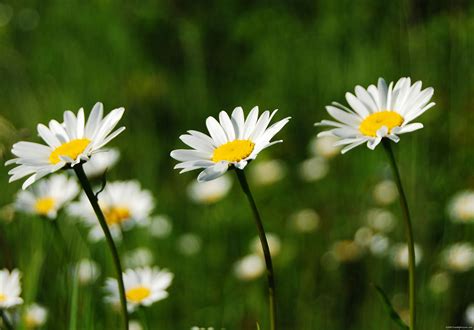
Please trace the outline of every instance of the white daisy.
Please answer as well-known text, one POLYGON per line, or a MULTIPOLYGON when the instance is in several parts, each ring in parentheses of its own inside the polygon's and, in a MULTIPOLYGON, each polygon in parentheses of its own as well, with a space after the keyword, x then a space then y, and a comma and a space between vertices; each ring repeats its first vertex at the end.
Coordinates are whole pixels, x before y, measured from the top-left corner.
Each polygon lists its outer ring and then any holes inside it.
MULTIPOLYGON (((101 208, 112 235, 116 239, 121 239, 121 230, 130 230, 134 225, 147 220, 154 207, 154 201, 150 192, 141 188, 140 184, 136 181, 116 181, 107 183, 104 190, 98 196, 98 202, 101 208)), ((87 225, 92 228, 88 237, 93 241, 97 241, 105 237, 87 197, 83 194, 78 202, 71 204, 68 209, 70 214, 79 218, 87 225)))
POLYGON ((241 107, 235 108, 230 118, 224 110, 219 113, 219 121, 212 117, 207 117, 206 124, 210 136, 200 132, 191 130, 186 135, 181 135, 180 139, 193 149, 171 151, 171 157, 179 161, 174 169, 181 169, 181 173, 197 169, 205 169, 198 175, 198 181, 210 181, 222 175, 232 166, 240 170, 244 169, 248 162, 256 158, 262 150, 282 140, 269 142, 289 121, 290 117, 283 119, 268 127, 271 120, 277 111, 265 111, 259 116, 259 110, 256 105, 250 112, 246 120, 241 107))
POLYGON ((453 222, 460 223, 474 223, 474 190, 466 190, 458 193, 453 197, 449 203, 448 208, 448 212, 453 222))
POLYGON ((31 329, 42 327, 46 322, 47 320, 48 312, 46 308, 42 306, 35 303, 26 307, 26 310, 24 316, 24 321, 26 328, 31 329))
POLYGON ((0 270, 0 309, 5 309, 14 307, 23 303, 23 299, 20 297, 21 291, 20 277, 21 277, 19 270, 15 269, 10 272, 6 269, 2 269, 4 270, 0 270))
POLYGON ((228 175, 224 175, 212 181, 202 182, 198 182, 194 181, 189 184, 187 191, 188 195, 190 199, 197 203, 204 204, 212 204, 217 202, 226 196, 230 190, 232 186, 232 181, 228 175))
POLYGON ((93 158, 91 158, 88 162, 84 164, 84 170, 86 174, 89 178, 94 177, 100 176, 107 170, 114 166, 120 158, 120 153, 118 149, 113 148, 111 149, 104 150, 95 154, 93 158))
POLYGON ((79 192, 79 186, 75 180, 64 175, 54 175, 47 179, 38 183, 29 190, 23 190, 18 193, 15 203, 15 208, 20 211, 47 217, 51 219, 56 218, 58 211, 67 203, 74 199, 79 192))
POLYGON ((399 141, 398 135, 414 131, 423 128, 422 123, 413 123, 412 121, 436 104, 433 102, 429 103, 434 91, 431 87, 421 90, 422 84, 420 80, 412 85, 409 77, 399 79, 394 86, 392 81, 387 88, 384 78, 379 78, 377 86, 371 85, 366 89, 360 86, 356 86, 355 95, 351 93, 346 93, 346 99, 350 108, 335 102, 326 107, 328 113, 338 121, 324 120, 315 124, 332 127, 330 130, 319 133, 318 136, 336 136, 340 140, 334 145, 345 145, 341 152, 344 153, 366 142, 368 148, 373 149, 381 142, 382 138, 388 138, 395 142, 399 141))
MULTIPOLYGON (((173 274, 165 269, 160 270, 158 267, 142 267, 144 268, 128 269, 123 273, 123 277, 128 309, 130 313, 135 310, 138 306, 149 306, 157 301, 162 300, 168 297, 167 288, 170 286, 173 279, 173 274)), ((114 278, 107 279, 105 288, 107 293, 106 301, 116 305, 120 302, 117 282, 114 278)))
POLYGON ((442 253, 443 263, 446 268, 453 271, 458 272, 464 272, 468 271, 474 267, 474 246, 467 242, 460 242, 447 247, 442 253))
POLYGON ((47 145, 23 141, 13 144, 12 153, 17 157, 6 162, 6 165, 17 164, 18 166, 9 171, 10 177, 10 182, 21 179, 26 176, 31 176, 22 184, 24 189, 41 178, 66 166, 74 166, 82 161, 86 161, 101 148, 108 143, 126 128, 122 127, 112 132, 123 114, 124 108, 115 109, 103 118, 103 103, 97 103, 93 108, 86 123, 83 108, 78 111, 77 117, 72 111, 64 111, 64 122, 60 123, 55 120, 51 120, 48 127, 42 124, 37 125, 38 135, 45 141, 47 145))

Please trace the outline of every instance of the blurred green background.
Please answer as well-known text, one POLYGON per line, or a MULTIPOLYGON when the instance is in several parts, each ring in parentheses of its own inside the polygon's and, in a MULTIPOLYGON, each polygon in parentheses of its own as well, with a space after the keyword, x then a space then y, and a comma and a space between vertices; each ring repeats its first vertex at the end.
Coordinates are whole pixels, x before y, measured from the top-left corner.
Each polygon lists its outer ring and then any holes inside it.
MULTIPOLYGON (((383 76, 389 82, 405 75, 434 87, 436 106, 420 118, 426 128, 403 137, 395 150, 412 210, 416 240, 424 254, 418 268, 419 329, 442 329, 450 325, 466 325, 465 310, 474 300, 473 269, 461 273, 444 270, 440 260, 443 249, 451 243, 474 240, 473 222, 463 225, 451 222, 445 209, 454 193, 474 187, 474 134, 471 126, 474 121, 474 3, 470 1, 236 1, 30 1, 14 0, 0 3, 0 115, 10 123, 2 124, 3 161, 12 157, 7 148, 18 139, 37 141, 36 124, 62 118, 63 110, 85 108, 87 114, 97 100, 103 102, 107 111, 122 106, 127 108, 122 122, 128 129, 111 143, 121 151, 121 160, 108 175, 109 180, 137 179, 156 196, 156 214, 168 215, 174 228, 168 237, 157 239, 141 228, 128 232, 120 252, 144 246, 152 250, 155 264, 170 269, 175 275, 169 298, 148 308, 146 316, 150 329, 188 329, 195 325, 231 329, 254 329, 257 321, 267 330, 266 278, 242 282, 233 273, 235 262, 249 253, 249 242, 257 235, 248 205, 232 173, 233 189, 222 201, 204 206, 191 202, 186 194, 188 184, 196 178, 197 172, 179 175, 168 152, 184 146, 177 138, 188 129, 205 131, 205 117, 242 105, 247 113, 255 104, 264 109, 279 109, 276 119, 291 116, 292 120, 278 135, 284 142, 265 151, 248 169, 267 159, 279 159, 285 164, 285 177, 272 185, 251 184, 268 232, 278 234, 282 251, 274 258, 276 277, 280 329, 397 329, 370 283, 380 284, 403 315, 406 306, 407 271, 394 268, 389 255, 375 256, 362 247, 359 257, 335 260, 333 248, 335 241, 352 240, 359 227, 367 226, 366 211, 379 206, 372 195, 375 184, 391 177, 382 148, 372 151, 363 146, 324 163, 330 171, 316 180, 303 180, 300 174, 300 163, 311 157, 309 143, 318 131, 312 123, 328 117, 323 107, 333 101, 344 103, 344 94, 358 84, 367 86, 383 76), (293 213, 309 207, 319 214, 319 225, 316 231, 300 233, 290 225, 293 213), (182 254, 182 235, 192 233, 199 243, 198 251, 182 254), (448 285, 437 291, 432 277, 441 274, 448 285)), ((36 301, 46 306, 50 313, 46 329, 66 329, 70 324, 74 282, 62 257, 62 247, 47 221, 17 214, 12 221, 4 207, 0 231, 0 267, 18 267, 23 273, 24 297, 27 302, 36 301)), ((87 233, 81 225, 71 224, 62 213, 58 223, 68 243, 68 264, 89 256, 100 264, 103 273, 96 283, 79 289, 77 329, 116 329, 121 319, 103 303, 103 278, 115 275, 105 243, 87 243, 87 233)), ((385 234, 391 243, 404 242, 404 233, 397 201, 382 208, 394 213, 396 228, 385 234)), ((21 183, 8 184, 7 168, 0 171, 2 183, 1 205, 10 205, 21 183)))

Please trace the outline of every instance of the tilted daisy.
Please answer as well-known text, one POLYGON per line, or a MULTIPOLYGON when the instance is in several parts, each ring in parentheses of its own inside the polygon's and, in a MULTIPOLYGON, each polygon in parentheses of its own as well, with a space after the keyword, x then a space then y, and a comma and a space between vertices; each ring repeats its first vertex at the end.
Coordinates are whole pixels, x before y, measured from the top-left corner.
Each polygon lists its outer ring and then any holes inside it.
MULTIPOLYGON (((151 193, 147 190, 143 190, 137 181, 115 181, 107 184, 102 192, 98 196, 98 202, 101 208, 112 235, 116 239, 121 239, 121 229, 126 230, 131 229, 135 224, 140 223, 148 219, 154 207, 154 201, 151 193)), ((92 241, 96 241, 104 238, 104 235, 99 224, 96 219, 95 214, 86 196, 82 195, 79 201, 70 205, 68 210, 71 215, 78 217, 83 220, 85 224, 91 227, 89 236, 92 241)))
POLYGON ((181 135, 180 139, 193 149, 183 149, 171 151, 171 157, 179 161, 174 169, 181 169, 181 173, 197 169, 204 169, 198 176, 198 181, 210 181, 224 174, 232 166, 240 170, 244 169, 248 162, 256 158, 262 150, 274 144, 281 142, 281 140, 269 142, 286 124, 290 120, 290 116, 277 122, 269 127, 271 120, 277 111, 264 111, 259 117, 259 109, 256 105, 245 120, 243 109, 239 107, 235 108, 230 117, 225 111, 221 111, 218 120, 213 117, 207 117, 206 124, 209 135, 191 129, 187 134, 181 135))
POLYGON ((18 166, 9 171, 10 177, 10 182, 29 176, 22 186, 24 190, 30 185, 41 178, 66 166, 73 166, 81 162, 85 162, 95 153, 108 143, 126 128, 122 127, 114 131, 113 130, 123 115, 124 108, 119 108, 111 111, 107 116, 103 117, 103 103, 97 103, 93 108, 86 122, 83 108, 78 111, 77 116, 71 111, 64 112, 64 122, 60 123, 55 120, 50 120, 48 127, 40 123, 37 127, 39 136, 45 141, 47 145, 23 141, 13 144, 12 153, 17 157, 6 162, 6 165, 17 164, 18 166))
POLYGON ((54 175, 44 180, 33 186, 28 190, 23 190, 18 193, 15 203, 15 208, 20 211, 47 217, 53 219, 57 216, 57 212, 67 203, 73 200, 79 192, 79 187, 75 179, 62 175, 54 175))
MULTIPOLYGON (((128 309, 130 313, 140 306, 149 306, 157 301, 162 300, 168 297, 168 292, 166 291, 171 284, 173 277, 172 273, 165 269, 160 269, 157 267, 142 267, 144 268, 131 269, 127 269, 123 274, 124 283, 128 309)), ((107 301, 115 305, 119 305, 119 293, 116 279, 108 278, 105 287, 107 293, 106 300, 107 301)))
POLYGON ((0 309, 5 309, 14 307, 23 303, 23 299, 20 297, 21 291, 20 279, 21 275, 17 269, 12 270, 11 272, 6 269, 2 269, 0 272, 0 309))
POLYGON ((355 86, 355 95, 351 93, 346 93, 346 99, 350 108, 335 102, 325 108, 336 121, 324 120, 314 125, 333 127, 329 130, 319 133, 317 137, 326 136, 336 136, 340 140, 334 145, 345 145, 341 152, 344 153, 366 142, 368 148, 373 150, 380 143, 383 138, 388 138, 395 142, 399 141, 399 135, 423 128, 423 124, 412 122, 418 117, 433 106, 435 102, 429 102, 434 91, 431 87, 422 90, 422 82, 418 81, 412 85, 409 76, 398 80, 395 85, 391 82, 388 87, 384 79, 379 77, 377 86, 371 85, 366 89, 360 86, 355 86))

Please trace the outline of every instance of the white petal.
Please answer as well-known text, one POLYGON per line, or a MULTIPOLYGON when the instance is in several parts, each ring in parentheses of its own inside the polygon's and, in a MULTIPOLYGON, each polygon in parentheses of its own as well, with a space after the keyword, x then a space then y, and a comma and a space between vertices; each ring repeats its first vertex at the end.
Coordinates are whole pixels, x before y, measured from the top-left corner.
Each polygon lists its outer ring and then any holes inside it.
POLYGON ((224 144, 228 142, 227 137, 222 127, 219 123, 215 118, 210 116, 206 120, 206 125, 210 135, 217 145, 220 145, 224 144))
POLYGON ((228 162, 222 161, 218 163, 217 163, 213 166, 206 169, 199 174, 197 179, 199 183, 200 182, 210 181, 217 178, 218 177, 222 176, 228 169, 228 162))

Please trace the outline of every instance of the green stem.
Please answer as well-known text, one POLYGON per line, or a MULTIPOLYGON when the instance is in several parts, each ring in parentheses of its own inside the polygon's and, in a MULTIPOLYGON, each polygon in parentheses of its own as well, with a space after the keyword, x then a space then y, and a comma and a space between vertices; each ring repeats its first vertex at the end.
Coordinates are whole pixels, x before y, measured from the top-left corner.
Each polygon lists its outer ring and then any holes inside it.
POLYGON ((258 210, 249 187, 245 174, 243 170, 235 169, 235 171, 242 189, 246 196, 248 200, 252 210, 257 228, 261 245, 263 250, 267 273, 269 297, 270 330, 276 330, 276 307, 275 288, 274 275, 271 256, 262 221, 258 210))
POLYGON ((0 310, 2 321, 3 319, 3 324, 6 329, 8 330, 12 330, 14 329, 12 325, 8 319, 8 318, 4 310, 2 310, 4 309, 0 310))
POLYGON ((76 164, 73 168, 94 210, 104 234, 113 258, 114 264, 116 270, 121 304, 124 324, 124 329, 128 330, 129 326, 128 317, 127 304, 123 279, 122 269, 118 252, 110 232, 103 213, 98 203, 98 199, 92 190, 90 183, 84 171, 82 164, 76 164))
POLYGON ((145 308, 143 306, 139 306, 139 313, 142 325, 144 330, 148 330, 148 323, 147 321, 145 308))
POLYGON ((384 138, 382 142, 388 157, 398 190, 400 199, 400 203, 405 221, 406 231, 406 237, 408 245, 409 257, 409 303, 410 315, 409 330, 415 330, 416 312, 415 281, 415 257, 414 238, 409 209, 405 193, 402 184, 399 172, 392 149, 390 140, 384 138))

